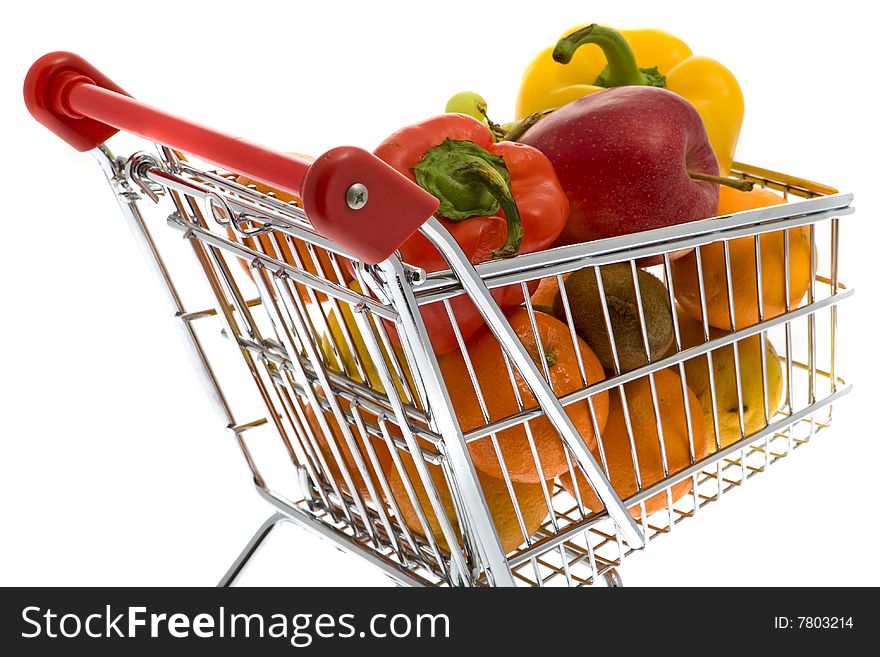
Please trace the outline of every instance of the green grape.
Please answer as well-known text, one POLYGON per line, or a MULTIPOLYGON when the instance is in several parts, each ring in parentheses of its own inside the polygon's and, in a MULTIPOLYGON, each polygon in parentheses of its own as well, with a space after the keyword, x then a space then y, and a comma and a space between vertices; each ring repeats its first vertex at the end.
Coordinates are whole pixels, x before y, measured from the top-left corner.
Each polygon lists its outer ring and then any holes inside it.
POLYGON ((463 91, 452 96, 447 102, 445 110, 446 113, 462 113, 473 117, 485 122, 486 101, 477 93, 470 91, 463 91), (482 108, 482 113, 479 109, 482 108))

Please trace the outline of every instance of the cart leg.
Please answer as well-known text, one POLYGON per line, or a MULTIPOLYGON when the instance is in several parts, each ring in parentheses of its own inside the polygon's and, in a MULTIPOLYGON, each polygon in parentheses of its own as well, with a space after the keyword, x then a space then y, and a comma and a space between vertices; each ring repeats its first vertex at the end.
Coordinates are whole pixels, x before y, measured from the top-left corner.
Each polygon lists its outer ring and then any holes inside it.
POLYGON ((286 516, 282 513, 276 512, 265 521, 255 533, 217 585, 219 587, 230 587, 250 560, 256 553, 264 541, 278 524, 287 520, 286 516))
POLYGON ((607 587, 612 588, 616 588, 623 587, 623 583, 618 571, 614 568, 610 568, 609 570, 605 571, 604 576, 606 583, 607 587))

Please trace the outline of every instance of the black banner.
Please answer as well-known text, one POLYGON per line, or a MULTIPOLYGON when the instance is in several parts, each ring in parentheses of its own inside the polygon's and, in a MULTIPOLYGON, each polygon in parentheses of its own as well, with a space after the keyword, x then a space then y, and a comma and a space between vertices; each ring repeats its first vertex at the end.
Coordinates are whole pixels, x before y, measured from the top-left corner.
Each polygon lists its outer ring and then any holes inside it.
POLYGON ((864 644, 866 638, 880 637, 880 623, 872 589, 632 589, 532 590, 290 589, 90 589, 5 589, 0 592, 0 646, 5 654, 60 654, 63 649, 82 648, 92 655, 119 655, 134 647, 161 650, 163 655, 192 654, 193 649, 216 648, 217 641, 255 649, 261 654, 338 654, 344 650, 382 650, 386 654, 434 654, 439 648, 474 651, 497 648, 517 655, 539 650, 543 655, 600 648, 630 654, 633 648, 696 651, 713 650, 712 646, 737 646, 749 651, 759 642, 764 647, 825 646, 839 648, 864 644))

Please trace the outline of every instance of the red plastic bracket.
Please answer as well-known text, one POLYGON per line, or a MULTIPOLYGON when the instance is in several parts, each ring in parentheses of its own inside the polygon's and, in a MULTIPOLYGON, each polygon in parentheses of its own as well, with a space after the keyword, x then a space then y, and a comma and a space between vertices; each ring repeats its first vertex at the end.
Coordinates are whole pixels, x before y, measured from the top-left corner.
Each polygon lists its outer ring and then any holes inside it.
POLYGON ((303 182, 302 199, 310 220, 319 233, 330 239, 368 264, 375 264, 386 259, 424 223, 439 208, 439 201, 434 197, 373 154, 355 147, 343 146, 328 151, 312 163, 303 182))
POLYGON ((70 111, 68 94, 71 88, 79 83, 86 82, 128 96, 124 90, 78 55, 69 52, 57 51, 42 56, 31 67, 25 79, 23 92, 26 106, 35 119, 79 151, 88 151, 98 146, 117 133, 118 129, 99 121, 70 111))
POLYGON ((341 146, 325 153, 313 162, 303 182, 303 202, 312 225, 323 235, 369 264, 381 263, 412 235, 439 207, 440 201, 371 153, 352 146, 341 146), (354 206, 349 205, 350 189, 354 206), (359 209, 358 202, 364 203, 359 209))

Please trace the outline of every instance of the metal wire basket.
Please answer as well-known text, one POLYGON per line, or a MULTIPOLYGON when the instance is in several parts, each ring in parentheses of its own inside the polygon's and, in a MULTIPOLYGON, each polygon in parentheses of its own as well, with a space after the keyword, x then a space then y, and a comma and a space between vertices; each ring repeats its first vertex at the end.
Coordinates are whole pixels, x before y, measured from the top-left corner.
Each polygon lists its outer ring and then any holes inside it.
POLYGON ((29 75, 25 96, 35 117, 79 149, 95 155, 167 296, 209 393, 246 459, 257 490, 275 509, 220 582, 230 585, 277 522, 292 522, 362 557, 399 583, 416 585, 571 586, 620 583, 616 569, 624 558, 804 444, 830 423, 832 404, 851 389, 836 372, 837 303, 853 294, 838 281, 839 218, 851 213, 852 194, 740 163, 734 174, 776 191, 791 203, 471 266, 439 221, 400 200, 413 190, 380 182, 364 185, 375 164, 365 154, 336 178, 318 178, 314 165, 230 138, 141 105, 73 54, 53 52, 37 62, 29 75), (355 242, 327 239, 313 212, 323 194, 338 214, 397 207, 436 247, 450 264, 447 271, 427 273, 400 260, 392 248, 379 259, 355 242), (676 309, 683 251, 694 263, 692 299, 704 319, 685 336, 685 316, 672 311, 673 348, 654 354, 638 271, 645 267, 663 282, 668 308, 676 309), (592 377, 575 330, 568 274, 586 269, 593 272, 612 361, 604 373, 592 377), (603 280, 609 264, 627 273, 635 298, 645 362, 622 367, 603 280), (537 282, 558 286, 556 311, 576 364, 574 383, 558 394, 542 349, 546 308, 535 308, 530 298, 537 282), (456 355, 434 353, 424 320, 456 322, 461 304, 474 304, 487 325, 480 339, 500 365, 488 372, 472 356, 476 348, 456 330, 456 355), (117 157, 105 142, 120 129, 155 142, 150 151, 117 157), (517 328, 493 300, 491 290, 522 289, 517 328), (712 258, 722 273, 722 294, 707 298, 706 263, 712 258), (736 320, 736 298, 754 294, 758 316, 736 320), (785 307, 769 312, 763 280, 772 275, 785 307), (714 306, 726 310, 731 331, 715 331, 707 322, 714 306), (738 270, 733 250, 751 252, 753 271, 738 270), (614 411, 623 421, 615 444, 605 423, 614 411), (781 267, 770 273, 762 254, 775 247, 781 267), (475 469, 475 444, 496 466, 475 469), (545 477, 551 450, 564 467, 545 477), (719 409, 720 390, 734 395, 737 403, 719 409), (698 399, 691 389, 698 377, 708 392, 698 399), (808 250, 806 260, 793 256, 796 243, 808 250), (462 412, 463 397, 471 406, 467 423, 462 412), (503 396, 505 413, 492 405, 503 396), (307 197, 305 204, 283 191, 307 197))

